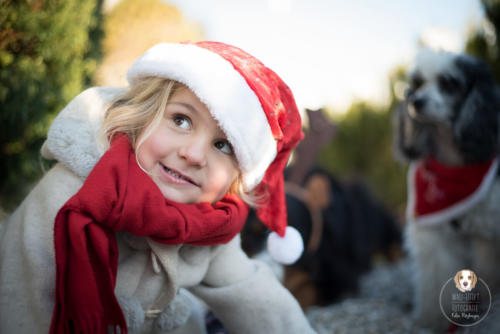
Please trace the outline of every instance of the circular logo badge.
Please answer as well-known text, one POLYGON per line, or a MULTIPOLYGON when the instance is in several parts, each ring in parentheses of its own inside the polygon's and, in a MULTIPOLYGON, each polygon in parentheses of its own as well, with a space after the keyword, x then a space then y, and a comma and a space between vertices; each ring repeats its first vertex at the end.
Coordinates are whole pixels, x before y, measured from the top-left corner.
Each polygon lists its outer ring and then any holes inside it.
POLYGON ((455 276, 449 279, 442 287, 439 298, 440 306, 443 315, 452 323, 459 326, 474 326, 483 320, 487 315, 491 307, 491 293, 487 284, 472 271, 467 269, 457 271, 455 276))

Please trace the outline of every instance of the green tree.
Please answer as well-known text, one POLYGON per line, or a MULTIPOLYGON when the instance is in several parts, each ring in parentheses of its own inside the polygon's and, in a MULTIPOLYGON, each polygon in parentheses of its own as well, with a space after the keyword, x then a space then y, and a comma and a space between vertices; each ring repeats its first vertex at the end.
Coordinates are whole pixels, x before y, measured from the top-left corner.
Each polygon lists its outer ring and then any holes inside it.
POLYGON ((66 103, 91 82, 100 55, 100 41, 102 34, 100 28, 102 0, 0 0, 0 148, 2 156, 0 163, 0 199, 3 207, 12 207, 25 195, 30 186, 42 173, 39 151, 51 120, 54 116, 66 103))
POLYGON ((161 0, 122 0, 106 14, 106 19, 103 27, 105 31, 105 37, 103 41, 103 50, 105 54, 96 73, 96 81, 98 85, 109 86, 123 86, 127 84, 124 74, 134 61, 153 45, 162 42, 196 41, 204 39, 203 29, 198 23, 189 21, 179 9, 161 0))
POLYGON ((390 111, 384 108, 376 107, 364 102, 353 103, 345 116, 338 123, 338 133, 335 138, 323 151, 320 155, 318 163, 325 168, 331 171, 334 175, 338 175, 345 179, 355 178, 366 182, 379 199, 392 208, 397 209, 405 202, 405 176, 404 167, 396 162, 393 155, 391 121, 390 111))
POLYGON ((494 73, 497 82, 500 82, 500 44, 497 42, 500 35, 500 0, 481 0, 485 14, 485 20, 481 27, 472 32, 466 43, 465 52, 482 59, 489 63, 494 73))
POLYGON ((365 101, 360 101, 353 103, 346 113, 336 121, 338 125, 338 133, 321 153, 318 159, 318 164, 330 171, 343 179, 360 179, 368 184, 374 194, 391 209, 398 213, 402 213, 406 200, 406 167, 395 159, 393 147, 392 113, 399 100, 401 93, 396 91, 402 84, 406 75, 405 68, 396 68, 390 76, 390 103, 385 106, 376 106, 365 101))

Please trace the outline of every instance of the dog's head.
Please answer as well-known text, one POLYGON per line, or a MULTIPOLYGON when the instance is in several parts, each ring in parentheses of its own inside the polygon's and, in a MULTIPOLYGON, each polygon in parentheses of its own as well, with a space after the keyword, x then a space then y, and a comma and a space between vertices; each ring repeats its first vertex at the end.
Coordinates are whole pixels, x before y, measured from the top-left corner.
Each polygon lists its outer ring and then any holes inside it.
POLYGON ((500 110, 500 99, 489 67, 483 62, 470 56, 455 54, 443 51, 434 51, 424 48, 417 56, 408 78, 408 88, 406 92, 406 99, 403 106, 398 112, 398 148, 404 157, 411 160, 432 155, 439 159, 439 154, 447 149, 438 145, 449 145, 448 149, 457 151, 463 163, 473 163, 488 160, 498 152, 498 126, 500 110))
POLYGON ((471 291, 475 286, 477 282, 477 277, 476 275, 473 271, 466 269, 457 272, 454 278, 454 283, 455 281, 456 288, 462 292, 471 291))

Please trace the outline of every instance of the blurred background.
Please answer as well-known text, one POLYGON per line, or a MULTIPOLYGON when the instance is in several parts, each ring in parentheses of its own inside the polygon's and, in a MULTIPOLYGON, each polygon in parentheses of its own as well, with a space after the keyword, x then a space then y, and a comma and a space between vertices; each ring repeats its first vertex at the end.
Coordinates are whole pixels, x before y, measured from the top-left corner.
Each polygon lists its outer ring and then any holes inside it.
MULTIPOLYGON (((354 179, 363 180, 377 199, 396 215, 401 215, 406 201, 405 166, 394 160, 391 142, 391 111, 403 93, 405 72, 418 48, 423 45, 472 54, 489 61, 500 79, 500 64, 497 37, 500 26, 500 0, 390 0, 384 1, 362 0, 262 0, 246 1, 214 0, 210 1, 178 0, 165 1, 155 0, 1 0, 0 5, 0 201, 3 217, 19 203, 50 163, 41 159, 39 151, 51 121, 64 106, 84 88, 95 85, 125 85, 126 68, 150 46, 162 41, 215 40, 234 44, 254 55, 278 73, 291 87, 301 110, 322 108, 331 122, 336 124, 337 132, 317 156, 315 163, 343 180, 354 179)), ((304 127, 308 127, 307 116, 304 112, 304 127)))

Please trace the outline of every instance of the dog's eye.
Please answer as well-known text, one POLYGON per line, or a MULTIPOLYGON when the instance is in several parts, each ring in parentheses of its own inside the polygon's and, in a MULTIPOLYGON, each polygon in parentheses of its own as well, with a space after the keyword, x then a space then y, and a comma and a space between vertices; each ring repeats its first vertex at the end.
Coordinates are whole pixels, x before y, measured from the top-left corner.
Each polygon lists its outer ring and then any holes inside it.
POLYGON ((463 276, 460 276, 460 279, 463 279, 463 276))
POLYGON ((421 87, 423 85, 424 81, 421 76, 417 75, 416 75, 412 77, 410 84, 413 89, 417 89, 421 87))
POLYGON ((438 83, 441 90, 447 93, 451 93, 455 92, 460 89, 460 82, 456 79, 452 77, 443 75, 442 75, 438 77, 438 83))

